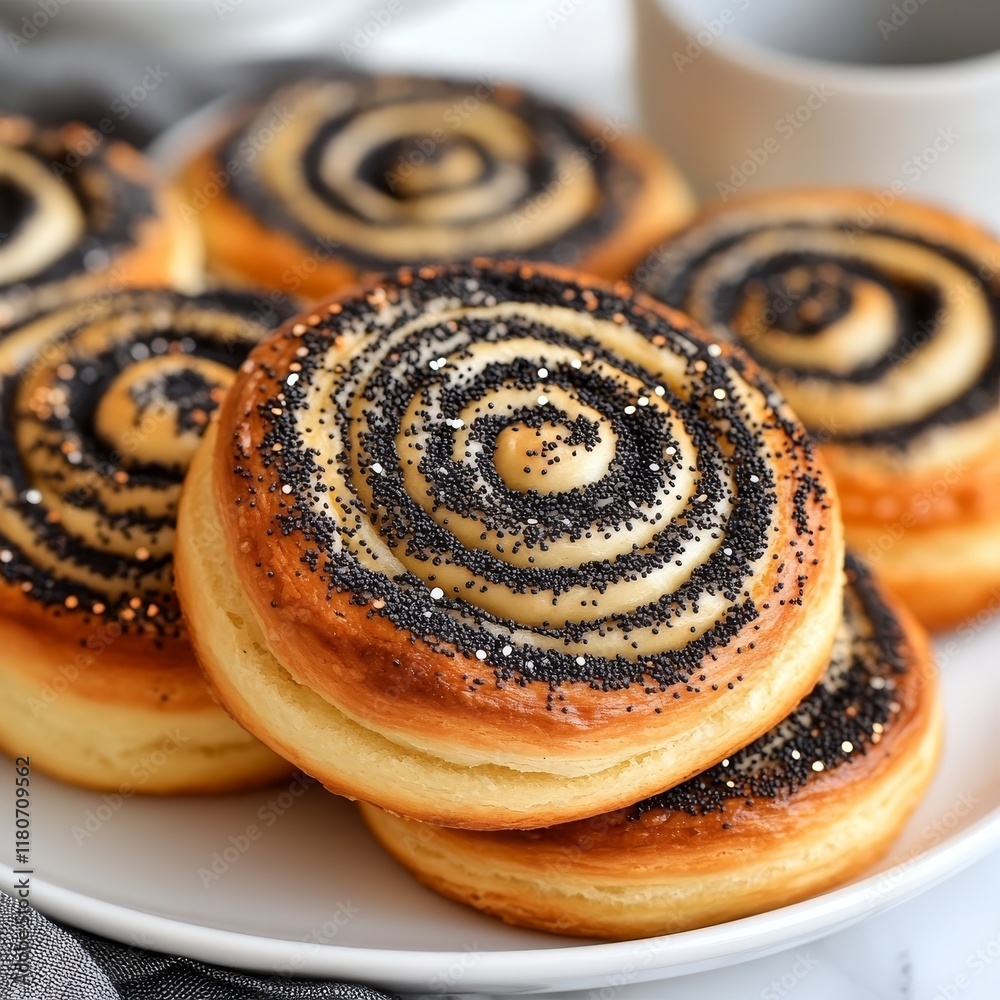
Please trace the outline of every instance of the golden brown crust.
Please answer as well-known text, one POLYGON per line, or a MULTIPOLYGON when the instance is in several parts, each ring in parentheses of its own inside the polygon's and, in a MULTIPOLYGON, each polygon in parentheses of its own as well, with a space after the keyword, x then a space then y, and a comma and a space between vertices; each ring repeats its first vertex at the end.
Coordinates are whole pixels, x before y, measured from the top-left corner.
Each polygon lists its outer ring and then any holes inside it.
POLYGON ((188 641, 180 634, 167 634, 154 640, 147 634, 133 629, 128 622, 45 606, 22 591, 20 586, 0 580, 0 617, 5 635, 16 643, 28 642, 31 636, 43 637, 53 654, 40 659, 10 655, 9 669, 44 691, 64 686, 57 679, 71 672, 74 694, 101 702, 162 711, 168 704, 179 709, 201 709, 215 704, 204 684, 188 641))
MULTIPOLYGON (((634 690, 593 690, 583 685, 565 693, 572 705, 572 720, 546 709, 550 693, 546 686, 488 685, 471 692, 466 678, 484 673, 481 663, 470 653, 441 651, 424 641, 412 641, 387 619, 374 618, 346 592, 327 596, 326 584, 315 577, 296 577, 302 552, 277 544, 260 527, 278 511, 262 499, 252 515, 234 517, 227 526, 241 580, 253 579, 259 563, 266 561, 274 573, 275 587, 246 590, 268 642, 299 680, 353 717, 370 720, 383 731, 405 734, 415 741, 463 742, 487 749, 501 739, 506 752, 575 755, 583 740, 600 739, 602 746, 640 751, 694 729, 714 708, 734 702, 729 685, 739 685, 739 698, 757 699, 770 689, 770 677, 757 666, 782 659, 807 620, 814 623, 818 640, 807 671, 791 689, 777 695, 764 717, 748 721, 750 731, 766 730, 765 720, 784 716, 816 679, 829 646, 829 608, 835 604, 841 572, 832 555, 824 552, 817 567, 810 567, 815 599, 790 614, 769 616, 739 634, 731 645, 700 665, 700 697, 675 699, 675 689, 646 693, 640 700, 634 690), (753 641, 753 671, 747 675, 743 645, 753 641), (641 717, 646 731, 637 733, 636 718, 641 717)), ((751 596, 763 604, 770 594, 794 590, 802 565, 791 559, 770 564, 751 589, 751 596)), ((221 435, 222 445, 216 450, 216 502, 221 510, 232 509, 231 455, 221 435)), ((793 488, 783 482, 779 487, 779 505, 791 508, 793 488)), ((830 553, 836 552, 838 531, 831 529, 830 553)))
MULTIPOLYGON (((469 251, 442 253, 435 250, 439 233, 429 234, 423 252, 364 255, 364 245, 354 245, 352 232, 332 226, 309 239, 289 226, 267 222, 267 217, 287 208, 277 198, 258 208, 241 199, 236 190, 241 174, 263 172, 255 151, 252 156, 233 141, 245 125, 253 149, 253 117, 247 126, 246 113, 228 120, 223 138, 193 158, 182 170, 179 183, 190 212, 196 213, 205 239, 209 269, 227 279, 284 291, 308 300, 322 298, 392 267, 429 260, 467 259, 474 254, 550 257, 558 254, 562 261, 606 280, 621 279, 640 263, 648 249, 685 221, 694 207, 686 184, 660 150, 640 136, 621 131, 620 126, 567 117, 579 134, 579 148, 566 149, 566 159, 545 187, 524 193, 520 201, 465 220, 460 225, 484 224, 490 213, 517 215, 514 237, 530 226, 552 197, 590 177, 592 163, 610 161, 630 179, 613 190, 597 190, 586 212, 615 211, 616 223, 598 238, 579 236, 571 250, 561 244, 550 252, 532 253, 530 246, 496 244, 487 236, 469 251)), ((383 108, 427 88, 429 101, 442 101, 435 144, 447 152, 449 141, 461 141, 471 112, 459 122, 454 109, 471 96, 474 103, 513 110, 532 101, 514 87, 496 87, 488 98, 478 96, 481 88, 387 76, 360 84, 352 112, 364 113, 368 100, 383 108), (374 99, 367 91, 384 92, 374 99)), ((312 115, 310 88, 324 86, 320 81, 306 81, 271 98, 260 114, 303 101, 312 115)), ((437 216, 432 209, 415 217, 429 230, 449 224, 443 209, 437 216)), ((393 170, 425 162, 425 154, 418 151, 408 161, 403 144, 393 170)), ((396 125, 401 145, 412 124, 403 116, 396 125)), ((518 132, 533 126, 494 123, 495 130, 518 132)), ((293 141, 277 127, 272 142, 293 141)), ((517 157, 508 151, 507 170, 517 157)), ((436 191, 435 197, 445 197, 445 189, 436 191)))
POLYGON ((970 249, 983 254, 986 263, 997 250, 996 240, 976 220, 931 204, 904 198, 894 198, 887 202, 873 189, 862 187, 839 187, 808 186, 804 187, 760 189, 729 200, 713 200, 701 206, 696 217, 676 235, 681 236, 699 226, 705 220, 727 218, 741 211, 756 213, 776 208, 805 220, 814 217, 818 210, 836 217, 848 212, 852 213, 851 221, 860 229, 886 221, 899 224, 904 229, 918 228, 931 239, 937 239, 944 243, 966 243, 970 249))
MULTIPOLYGON (((349 796, 380 795, 388 808, 471 827, 541 825, 543 816, 594 814, 594 801, 628 802, 633 788, 655 789, 682 780, 764 731, 806 694, 825 665, 839 615, 842 548, 833 495, 803 485, 824 480, 787 424, 759 415, 769 410, 750 365, 741 369, 760 452, 776 464, 773 503, 779 514, 753 577, 740 585, 757 610, 751 622, 702 657, 687 683, 599 684, 585 682, 523 683, 514 676, 483 683, 495 671, 485 652, 458 648, 452 640, 415 634, 379 612, 389 599, 331 586, 325 574, 305 569, 302 539, 295 528, 276 530, 297 503, 259 443, 274 440, 272 394, 276 386, 308 383, 306 332, 318 357, 340 338, 353 358, 361 351, 336 323, 324 332, 322 317, 344 316, 406 291, 415 282, 457 288, 465 274, 482 275, 485 282, 533 283, 586 298, 615 293, 584 278, 546 267, 508 265, 490 271, 482 264, 478 270, 428 268, 378 287, 351 292, 288 325, 254 353, 226 402, 211 458, 199 454, 182 505, 182 535, 178 554, 179 588, 203 664, 222 701, 246 727, 335 790, 349 796), (436 756, 456 775, 485 765, 507 772, 505 780, 527 786, 530 804, 432 801, 378 774, 354 775, 327 741, 317 748, 281 729, 266 707, 238 688, 252 671, 225 659, 236 636, 260 678, 287 676, 331 717, 330 732, 349 723, 380 743, 384 751, 430 763, 436 756), (198 533, 224 531, 233 564, 208 581, 206 548, 198 533), (580 792, 586 804, 573 803, 570 786, 592 784, 589 771, 629 772, 625 783, 580 792), (201 607, 206 593, 226 587, 231 626, 201 607), (561 780, 567 802, 547 801, 532 787, 545 779, 545 795, 558 795, 561 780), (807 533, 797 535, 793 511, 807 533), (214 508, 206 528, 205 503, 214 508)), ((688 323, 670 310, 648 301, 635 305, 636 312, 685 330, 688 323)), ((614 326, 614 341, 627 341, 628 326, 614 326)), ((324 463, 327 444, 318 438, 314 454, 324 463)))
MULTIPOLYGON (((385 739, 381 734, 362 727, 293 679, 269 650, 241 586, 212 501, 210 442, 195 456, 181 501, 180 520, 183 526, 176 553, 177 584, 199 661, 216 696, 238 723, 296 766, 321 780, 332 791, 351 798, 365 793, 398 814, 425 817, 428 822, 472 829, 523 828, 599 813, 602 802, 622 806, 660 786, 665 767, 676 770, 681 746, 636 757, 592 775, 570 778, 562 774, 526 773, 497 765, 482 764, 469 768, 385 739)), ((741 731, 728 716, 702 721, 699 736, 715 727, 728 742, 741 731)), ((798 683, 803 673, 798 655, 788 658, 786 683, 798 683)))
POLYGON ((639 178, 640 192, 625 210, 619 228, 602 242, 587 247, 572 266, 607 282, 625 278, 640 264, 652 247, 688 219, 694 206, 686 185, 674 166, 655 145, 640 135, 625 133, 614 141, 614 153, 625 163, 631 166, 639 178))
POLYGON ((122 794, 203 794, 233 791, 271 784, 293 774, 295 769, 232 722, 210 695, 188 642, 177 638, 156 646, 147 635, 129 633, 121 622, 54 614, 6 585, 2 589, 3 615, 0 619, 0 750, 11 756, 28 755, 37 770, 82 787, 122 794))
POLYGON ((933 630, 950 629, 996 605, 1000 592, 996 569, 1000 554, 1000 520, 968 518, 937 525, 915 525, 907 515, 889 521, 853 522, 847 529, 852 546, 877 568, 886 585, 903 600, 925 626, 933 630))
POLYGON ((922 795, 935 766, 940 746, 941 712, 931 649, 919 625, 883 591, 881 598, 903 626, 906 670, 893 687, 896 709, 873 745, 836 767, 811 775, 805 784, 780 797, 731 798, 721 810, 695 814, 654 808, 635 817, 628 809, 545 830, 472 833, 403 820, 364 804, 362 814, 385 848, 422 881, 451 898, 480 908, 512 923, 565 934, 621 938, 668 933, 750 915, 826 891, 864 870, 885 852, 922 795))

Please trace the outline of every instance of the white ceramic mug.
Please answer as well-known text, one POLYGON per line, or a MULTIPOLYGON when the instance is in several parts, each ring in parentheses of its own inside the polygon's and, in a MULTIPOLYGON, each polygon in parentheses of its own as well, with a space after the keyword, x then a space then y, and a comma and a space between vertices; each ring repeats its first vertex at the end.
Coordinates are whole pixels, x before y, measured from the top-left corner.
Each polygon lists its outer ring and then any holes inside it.
POLYGON ((677 161, 702 197, 727 199, 756 186, 845 184, 875 188, 877 202, 912 196, 948 205, 1000 231, 1000 2, 996 0, 635 0, 640 104, 646 128, 677 161))

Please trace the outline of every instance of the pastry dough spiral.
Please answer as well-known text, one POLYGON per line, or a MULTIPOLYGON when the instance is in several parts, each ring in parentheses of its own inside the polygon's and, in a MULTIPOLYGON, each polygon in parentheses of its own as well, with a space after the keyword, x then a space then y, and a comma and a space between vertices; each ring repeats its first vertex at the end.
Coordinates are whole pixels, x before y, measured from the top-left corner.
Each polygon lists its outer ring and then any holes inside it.
POLYGON ((626 131, 621 121, 592 122, 493 81, 460 82, 395 76, 306 79, 278 91, 185 173, 191 207, 200 211, 211 263, 221 273, 314 296, 328 294, 360 274, 428 261, 463 260, 482 254, 568 262, 605 277, 622 277, 650 247, 688 217, 691 203, 685 185, 657 151, 626 131), (251 256, 244 241, 253 232, 269 234, 269 247, 251 256))
POLYGON ((182 517, 181 590, 208 675, 236 717, 335 789, 356 796, 383 794, 390 808, 448 815, 461 825, 529 823, 626 795, 617 782, 663 788, 731 750, 746 727, 760 733, 810 687, 824 665, 839 611, 841 541, 834 500, 800 428, 753 371, 692 331, 683 317, 632 300, 626 286, 611 290, 530 265, 482 266, 410 270, 302 316, 252 353, 224 410, 211 464, 200 452, 182 517), (440 780, 455 778, 458 802, 426 801, 376 769, 356 779, 325 739, 321 746, 268 705, 257 703, 248 672, 216 650, 220 629, 199 612, 204 579, 198 520, 223 524, 234 566, 223 570, 242 633, 252 626, 263 634, 261 674, 287 675, 330 713, 330 738, 341 728, 421 766, 438 758, 440 780))

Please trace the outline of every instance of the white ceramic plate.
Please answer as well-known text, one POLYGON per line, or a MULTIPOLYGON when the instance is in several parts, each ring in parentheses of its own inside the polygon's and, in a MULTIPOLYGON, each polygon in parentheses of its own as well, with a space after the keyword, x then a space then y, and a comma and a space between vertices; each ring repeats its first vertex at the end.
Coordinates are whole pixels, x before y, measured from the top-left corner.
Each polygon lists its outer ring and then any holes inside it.
MULTIPOLYGON (((985 612, 981 620, 938 642, 948 724, 944 759, 931 791, 888 859, 866 876, 841 889, 780 910, 718 926, 639 942, 594 944, 512 928, 439 897, 418 885, 372 842, 351 805, 316 788, 286 787, 218 799, 121 799, 71 788, 37 775, 32 778, 32 901, 41 911, 81 927, 137 945, 273 975, 295 974, 352 979, 393 988, 425 991, 511 993, 586 988, 671 977, 758 957, 814 939, 904 900, 966 866, 1000 843, 1000 757, 996 753, 996 707, 1000 702, 1000 628, 985 612)), ((12 780, 0 781, 0 815, 12 816, 12 780)), ((3 886, 11 885, 10 869, 4 871, 3 886)))

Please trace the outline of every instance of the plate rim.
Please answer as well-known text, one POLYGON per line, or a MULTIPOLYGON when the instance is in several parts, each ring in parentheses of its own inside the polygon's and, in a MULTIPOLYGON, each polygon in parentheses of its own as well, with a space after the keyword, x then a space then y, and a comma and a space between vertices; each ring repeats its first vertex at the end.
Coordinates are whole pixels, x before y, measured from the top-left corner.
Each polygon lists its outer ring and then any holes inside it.
MULTIPOLYGON (((969 826, 917 855, 883 868, 864 879, 790 905, 721 924, 649 938, 551 947, 478 951, 472 966, 461 965, 470 952, 389 949, 296 941, 207 926, 128 907, 33 877, 31 887, 33 907, 47 916, 124 943, 133 943, 138 933, 149 939, 142 946, 211 964, 229 966, 250 972, 280 974, 277 970, 293 965, 293 977, 343 978, 399 989, 424 989, 459 964, 462 991, 538 992, 601 985, 608 975, 631 975, 634 982, 673 978, 704 969, 737 964, 812 941, 895 906, 952 876, 1000 847, 1000 805, 969 826), (897 873, 889 887, 877 888, 888 872, 897 873), (652 959, 638 968, 632 963, 638 953, 652 959), (878 899, 871 904, 867 893, 878 888, 878 899)), ((5 879, 13 879, 13 866, 0 865, 5 879)))

